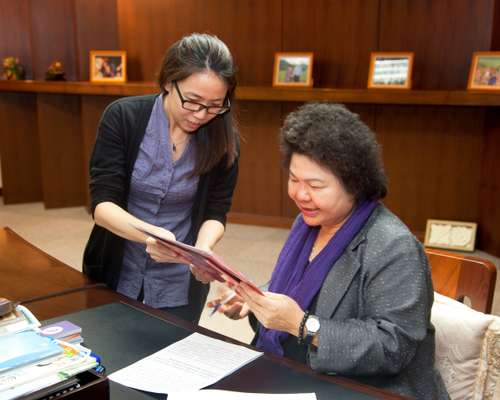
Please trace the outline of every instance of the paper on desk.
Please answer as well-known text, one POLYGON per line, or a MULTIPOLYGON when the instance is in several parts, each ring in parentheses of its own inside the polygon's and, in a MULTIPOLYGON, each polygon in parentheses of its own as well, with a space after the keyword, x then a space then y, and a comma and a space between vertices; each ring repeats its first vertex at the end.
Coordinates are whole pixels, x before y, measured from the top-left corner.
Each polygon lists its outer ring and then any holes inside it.
POLYGON ((317 398, 315 393, 304 393, 282 394, 274 394, 252 393, 207 389, 207 390, 184 392, 172 392, 168 394, 168 400, 183 400, 187 399, 194 400, 316 400, 317 398))
POLYGON ((120 384, 140 390, 158 393, 164 393, 186 391, 193 391, 211 385, 262 355, 263 354, 242 346, 236 345, 202 335, 198 333, 193 334, 165 348, 110 375, 109 379, 120 384))

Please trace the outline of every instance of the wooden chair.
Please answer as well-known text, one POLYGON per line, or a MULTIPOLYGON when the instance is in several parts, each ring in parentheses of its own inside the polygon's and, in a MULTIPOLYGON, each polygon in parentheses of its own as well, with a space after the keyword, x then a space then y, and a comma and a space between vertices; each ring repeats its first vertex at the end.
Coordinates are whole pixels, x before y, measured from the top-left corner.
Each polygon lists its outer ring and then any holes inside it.
POLYGON ((491 313, 497 271, 495 266, 491 261, 475 257, 433 249, 426 248, 426 252, 431 268, 434 290, 439 293, 469 305, 475 310, 486 313, 491 313))

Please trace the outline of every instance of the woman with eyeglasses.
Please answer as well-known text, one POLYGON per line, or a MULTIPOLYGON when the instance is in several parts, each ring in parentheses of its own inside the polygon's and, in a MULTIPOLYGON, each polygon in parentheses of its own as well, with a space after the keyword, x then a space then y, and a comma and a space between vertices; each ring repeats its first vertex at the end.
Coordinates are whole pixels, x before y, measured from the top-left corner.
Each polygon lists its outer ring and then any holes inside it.
POLYGON ((104 112, 98 127, 97 137, 90 163, 91 209, 95 223, 84 253, 83 270, 93 280, 105 282, 108 286, 131 298, 137 299, 153 307, 166 310, 194 323, 198 322, 208 291, 208 286, 191 277, 188 265, 164 248, 154 239, 142 233, 141 229, 159 236, 180 241, 209 251, 222 237, 238 174, 239 136, 234 124, 231 107, 236 85, 236 69, 231 53, 225 44, 215 36, 195 33, 181 39, 168 49, 161 66, 158 81, 161 94, 122 98, 110 104, 104 112))

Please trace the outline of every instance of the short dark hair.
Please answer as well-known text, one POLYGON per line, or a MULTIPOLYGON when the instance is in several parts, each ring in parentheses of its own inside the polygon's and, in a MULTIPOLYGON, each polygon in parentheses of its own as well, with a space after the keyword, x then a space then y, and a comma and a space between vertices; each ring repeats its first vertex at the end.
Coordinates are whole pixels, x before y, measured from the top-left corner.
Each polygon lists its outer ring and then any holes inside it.
MULTIPOLYGON (((215 36, 208 34, 192 33, 176 42, 168 49, 161 64, 158 76, 158 83, 162 93, 167 93, 165 86, 169 83, 185 79, 193 74, 209 70, 213 72, 224 81, 228 89, 226 99, 232 102, 237 84, 236 74, 237 70, 231 53, 225 43, 215 36)), ((196 146, 196 157, 195 174, 206 173, 226 155, 228 166, 232 165, 238 155, 239 137, 232 111, 230 110, 224 114, 216 116, 207 124, 199 129, 195 136, 196 146)))
POLYGON ((289 168, 292 155, 295 153, 307 156, 319 164, 329 169, 342 183, 346 191, 352 195, 357 203, 367 200, 377 200, 384 197, 387 193, 387 180, 381 160, 380 149, 374 134, 366 124, 361 121, 359 115, 351 112, 343 105, 330 103, 307 103, 288 115, 281 130, 281 148, 285 168, 289 168))

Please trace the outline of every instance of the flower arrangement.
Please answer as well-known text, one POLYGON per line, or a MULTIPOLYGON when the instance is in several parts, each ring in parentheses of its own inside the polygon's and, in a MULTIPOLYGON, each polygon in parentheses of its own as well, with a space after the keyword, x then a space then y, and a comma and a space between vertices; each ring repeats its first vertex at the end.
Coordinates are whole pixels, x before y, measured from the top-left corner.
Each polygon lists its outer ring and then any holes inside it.
POLYGON ((3 59, 3 69, 1 77, 5 80, 21 80, 25 79, 25 68, 20 62, 19 58, 12 56, 8 56, 3 59))

